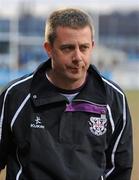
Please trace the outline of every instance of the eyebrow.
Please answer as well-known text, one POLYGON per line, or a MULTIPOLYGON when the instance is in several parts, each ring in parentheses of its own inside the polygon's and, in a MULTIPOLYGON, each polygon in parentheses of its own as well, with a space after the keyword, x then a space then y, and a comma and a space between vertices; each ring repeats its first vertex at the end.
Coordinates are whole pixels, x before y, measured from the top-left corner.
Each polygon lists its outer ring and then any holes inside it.
POLYGON ((75 45, 73 44, 64 44, 59 47, 63 48, 70 47, 75 47, 75 45))
MULTIPOLYGON (((63 48, 70 47, 75 47, 77 45, 72 44, 68 43, 70 44, 64 44, 59 47, 63 48)), ((91 44, 89 43, 82 43, 84 44, 79 44, 79 46, 89 46, 91 44)))

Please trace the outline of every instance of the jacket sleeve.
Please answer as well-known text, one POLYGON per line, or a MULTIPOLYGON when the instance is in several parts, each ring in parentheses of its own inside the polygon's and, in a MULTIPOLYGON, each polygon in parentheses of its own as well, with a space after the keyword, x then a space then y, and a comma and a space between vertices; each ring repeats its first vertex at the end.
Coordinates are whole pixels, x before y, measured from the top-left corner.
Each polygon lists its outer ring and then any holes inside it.
POLYGON ((5 167, 7 163, 8 152, 10 149, 10 129, 8 123, 9 125, 8 121, 8 118, 6 118, 7 114, 7 109, 8 111, 6 96, 6 91, 3 91, 1 95, 0 96, 0 170, 5 168, 5 167))
POLYGON ((106 174, 106 179, 109 180, 130 180, 131 178, 131 174, 133 162, 133 151, 132 132, 132 127, 131 118, 127 102, 126 98, 124 94, 122 94, 122 98, 116 99, 115 98, 116 103, 112 105, 114 106, 112 108, 112 113, 114 124, 114 131, 111 138, 108 148, 106 152, 107 165, 106 174))

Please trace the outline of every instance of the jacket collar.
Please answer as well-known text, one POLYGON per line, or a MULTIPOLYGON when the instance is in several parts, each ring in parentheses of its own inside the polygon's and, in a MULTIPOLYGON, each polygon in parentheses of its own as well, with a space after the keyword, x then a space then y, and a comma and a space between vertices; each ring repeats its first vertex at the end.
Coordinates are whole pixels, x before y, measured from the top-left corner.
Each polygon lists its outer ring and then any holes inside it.
MULTIPOLYGON (((30 92, 31 92, 31 99, 35 106, 40 106, 54 103, 65 102, 65 103, 69 101, 63 96, 57 92, 56 88, 53 87, 49 82, 46 77, 46 70, 50 68, 51 68, 51 61, 49 58, 48 60, 39 66, 35 72, 32 80, 30 92)), ((82 99, 87 101, 91 101, 98 104, 106 104, 106 92, 104 84, 100 74, 99 73, 95 67, 96 66, 90 65, 89 69, 88 70, 88 78, 86 84, 76 98, 78 99, 82 99)))

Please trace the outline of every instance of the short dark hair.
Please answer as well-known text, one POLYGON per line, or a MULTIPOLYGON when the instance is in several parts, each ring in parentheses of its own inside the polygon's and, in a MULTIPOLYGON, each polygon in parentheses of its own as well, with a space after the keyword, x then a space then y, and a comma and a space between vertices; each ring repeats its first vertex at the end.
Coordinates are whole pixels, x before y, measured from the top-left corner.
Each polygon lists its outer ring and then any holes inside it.
POLYGON ((49 42, 49 43, 53 44, 54 41, 56 37, 56 30, 58 26, 74 28, 74 29, 83 28, 87 26, 89 26, 91 31, 92 37, 92 41, 94 37, 94 28, 92 22, 92 21, 89 15, 83 11, 79 9, 71 8, 65 8, 67 9, 62 9, 54 11, 49 17, 46 23, 45 36, 45 41, 49 42))

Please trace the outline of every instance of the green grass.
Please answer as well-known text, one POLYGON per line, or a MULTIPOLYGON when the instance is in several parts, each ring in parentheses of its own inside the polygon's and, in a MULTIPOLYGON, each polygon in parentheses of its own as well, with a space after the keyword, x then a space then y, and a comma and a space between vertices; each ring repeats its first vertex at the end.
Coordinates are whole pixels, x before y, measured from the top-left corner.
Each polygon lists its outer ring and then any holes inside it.
POLYGON ((133 137, 134 153, 134 165, 132 175, 132 180, 137 180, 138 178, 138 176, 139 172, 138 174, 139 160, 139 143, 138 139, 139 135, 139 91, 127 91, 126 93, 130 109, 132 119, 133 129, 133 137))

